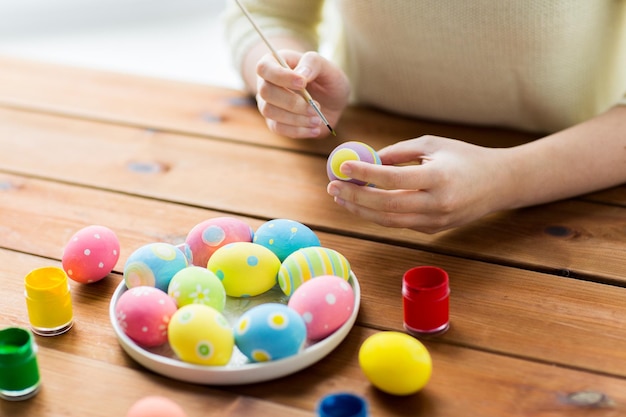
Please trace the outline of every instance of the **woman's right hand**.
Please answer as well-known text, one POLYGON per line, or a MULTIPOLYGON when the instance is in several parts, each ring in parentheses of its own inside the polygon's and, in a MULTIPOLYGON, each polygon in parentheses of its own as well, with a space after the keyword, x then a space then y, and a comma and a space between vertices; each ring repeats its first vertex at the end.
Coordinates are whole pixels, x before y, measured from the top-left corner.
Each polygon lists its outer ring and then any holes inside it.
POLYGON ((330 132, 310 104, 302 97, 300 90, 307 89, 332 127, 336 124, 348 103, 350 88, 348 79, 342 70, 333 63, 315 52, 302 53, 291 50, 280 50, 279 54, 292 69, 283 68, 272 54, 266 54, 259 61, 256 67, 257 80, 256 95, 258 109, 265 118, 269 129, 278 134, 293 138, 322 138, 327 136, 330 132))

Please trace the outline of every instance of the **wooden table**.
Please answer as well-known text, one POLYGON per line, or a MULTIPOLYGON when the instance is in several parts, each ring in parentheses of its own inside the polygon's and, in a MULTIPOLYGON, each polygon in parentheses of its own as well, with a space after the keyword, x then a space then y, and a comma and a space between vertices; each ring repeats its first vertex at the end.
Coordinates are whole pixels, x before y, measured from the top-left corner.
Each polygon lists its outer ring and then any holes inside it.
POLYGON ((494 215, 465 227, 434 235, 384 228, 359 220, 334 204, 326 192, 325 156, 339 143, 358 139, 378 148, 390 142, 429 133, 449 136, 486 145, 508 146, 534 139, 533 135, 495 129, 481 129, 402 119, 368 109, 352 108, 337 129, 339 137, 322 141, 291 140, 271 134, 248 98, 240 91, 0 58, 0 326, 29 326, 23 293, 23 276, 38 266, 59 265, 64 245, 77 230, 93 223, 113 228, 121 241, 121 256, 114 272, 100 283, 85 285, 71 282, 76 326, 64 336, 36 338, 43 385, 37 397, 21 402, 0 401, 0 416, 123 416, 134 401, 148 394, 164 395, 182 404, 189 416, 311 416, 321 396, 347 390, 367 398, 373 416, 619 416, 626 412, 626 190, 621 187, 576 199, 494 215), (109 321, 107 310, 112 293, 121 280, 125 260, 138 246, 155 241, 181 243, 190 229, 201 220, 223 215, 241 218, 255 228, 274 217, 298 220, 314 229, 323 243, 348 257, 363 289, 359 320, 344 342, 327 357, 304 371, 270 382, 228 387, 194 385, 166 378, 144 369, 122 352, 109 321), (367 382, 356 360, 359 347, 367 337, 382 330, 402 330, 401 275, 416 264, 442 266, 451 276, 451 328, 445 335, 424 341, 432 356, 435 370, 428 386, 415 396, 395 397, 378 392, 367 382))

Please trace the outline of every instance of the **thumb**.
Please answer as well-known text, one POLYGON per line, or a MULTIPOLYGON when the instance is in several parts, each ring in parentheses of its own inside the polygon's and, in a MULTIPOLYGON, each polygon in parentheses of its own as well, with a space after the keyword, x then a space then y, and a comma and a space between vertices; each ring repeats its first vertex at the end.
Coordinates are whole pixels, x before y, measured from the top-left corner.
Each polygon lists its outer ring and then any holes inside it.
POLYGON ((425 135, 417 138, 401 141, 386 147, 382 149, 378 152, 383 164, 393 165, 410 163, 421 162, 443 148, 453 140, 437 136, 429 135, 425 135))
POLYGON ((294 72, 298 74, 302 77, 305 82, 305 85, 316 79, 319 75, 321 69, 322 63, 322 59, 320 55, 316 52, 311 52, 311 51, 303 54, 297 65, 294 69, 294 72))

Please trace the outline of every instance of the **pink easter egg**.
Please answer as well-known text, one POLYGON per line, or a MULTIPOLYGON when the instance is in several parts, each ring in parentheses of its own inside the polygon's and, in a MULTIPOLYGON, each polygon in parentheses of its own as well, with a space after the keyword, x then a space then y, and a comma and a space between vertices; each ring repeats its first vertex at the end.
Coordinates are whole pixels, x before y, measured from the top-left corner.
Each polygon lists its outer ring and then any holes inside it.
POLYGON ((253 236, 253 230, 248 224, 238 219, 230 217, 216 217, 204 221, 194 226, 187 236, 185 242, 188 246, 192 254, 192 261, 195 266, 207 267, 208 260, 216 250, 227 244, 235 242, 252 242, 253 236))
POLYGON ((315 277, 301 284, 292 295, 287 305, 295 310, 303 317, 307 330, 307 339, 315 341, 320 340, 330 335, 343 325, 349 318, 353 312, 355 300, 353 288, 345 279, 331 275, 324 275, 315 277))
POLYGON ((107 276, 114 268, 119 258, 120 252, 120 246, 119 241, 115 233, 110 229, 106 227, 97 225, 92 225, 81 229, 72 236, 66 245, 62 257, 62 266, 69 278, 80 283, 92 283, 100 280, 107 276))
POLYGON ((166 397, 154 395, 150 395, 137 400, 127 412, 126 417, 187 417, 187 415, 179 404, 166 397))
POLYGON ((145 347, 155 347, 164 344, 168 339, 167 331, 169 322, 177 307, 173 299, 163 291, 157 288, 149 286, 138 286, 125 291, 117 302, 115 308, 117 321, 125 333, 129 337, 139 345, 145 347))

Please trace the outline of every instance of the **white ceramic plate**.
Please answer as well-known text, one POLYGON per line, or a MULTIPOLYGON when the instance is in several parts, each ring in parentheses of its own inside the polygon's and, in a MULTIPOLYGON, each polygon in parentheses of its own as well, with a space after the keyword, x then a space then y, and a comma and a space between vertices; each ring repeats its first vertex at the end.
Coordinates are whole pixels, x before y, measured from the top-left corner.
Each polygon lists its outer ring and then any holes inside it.
MULTIPOLYGON (((120 297, 127 289, 124 281, 120 282, 112 297, 109 308, 110 320, 121 347, 136 361, 143 366, 159 374, 178 380, 194 383, 212 385, 234 385, 260 382, 279 378, 299 371, 321 360, 340 344, 348 334, 357 319, 360 303, 360 287, 356 277, 352 272, 349 281, 353 288, 355 297, 355 303, 353 311, 347 322, 327 338, 307 346, 297 355, 274 361, 259 363, 252 363, 240 352, 236 348, 229 364, 222 366, 205 366, 188 363, 178 360, 167 344, 155 349, 146 349, 139 346, 123 332, 116 319, 115 306, 120 297)), ((274 289, 263 295, 247 299, 228 298, 224 314, 232 322, 246 310, 255 305, 268 302, 287 302, 280 289, 274 289)))

